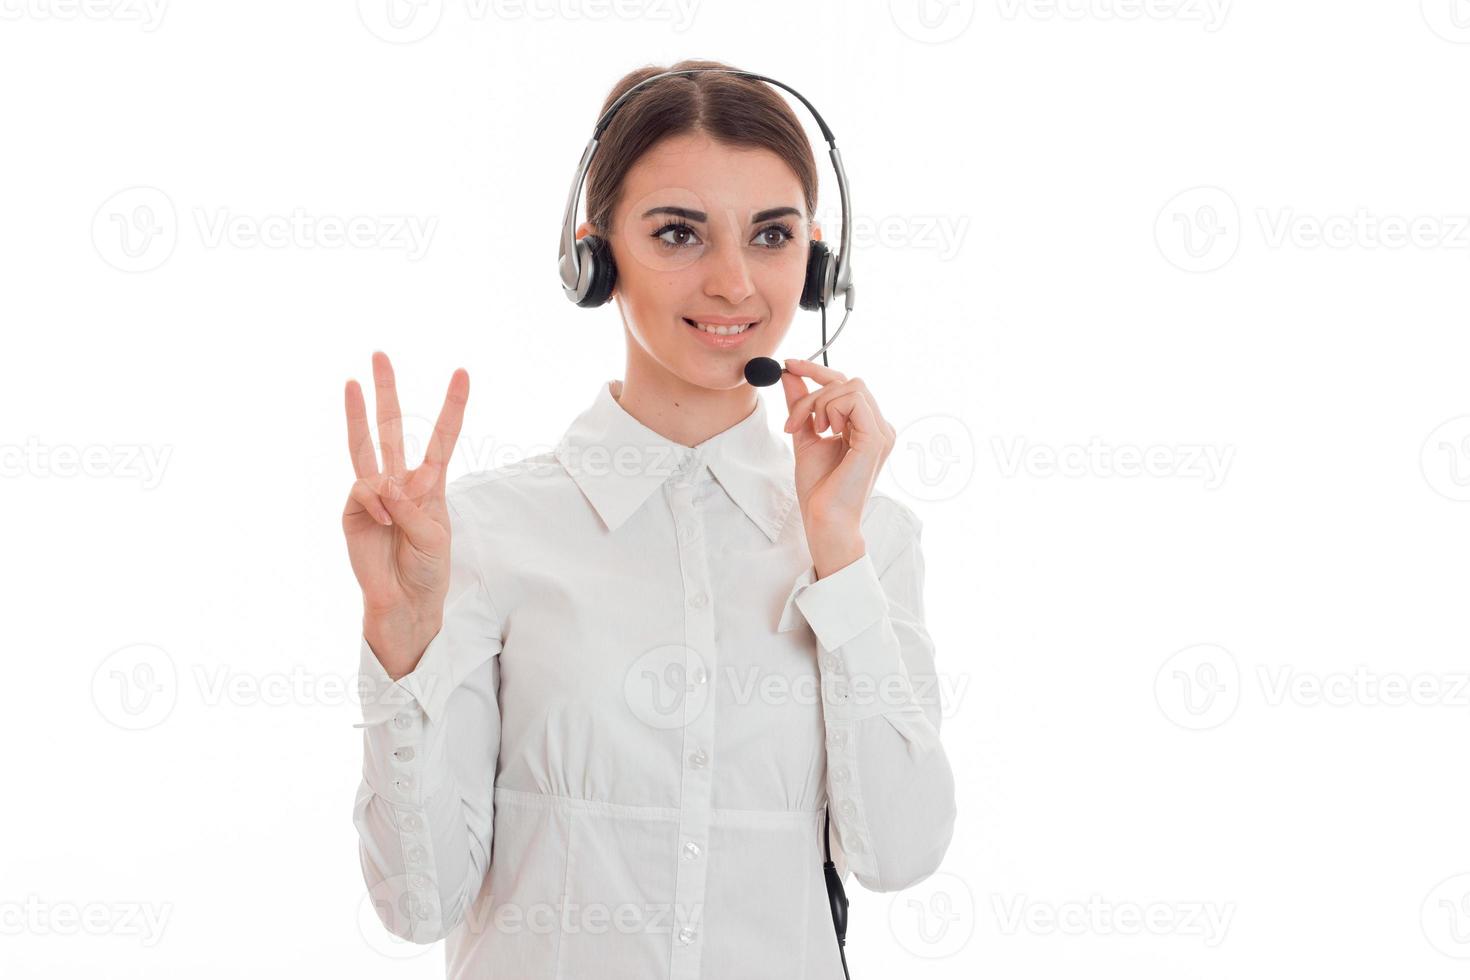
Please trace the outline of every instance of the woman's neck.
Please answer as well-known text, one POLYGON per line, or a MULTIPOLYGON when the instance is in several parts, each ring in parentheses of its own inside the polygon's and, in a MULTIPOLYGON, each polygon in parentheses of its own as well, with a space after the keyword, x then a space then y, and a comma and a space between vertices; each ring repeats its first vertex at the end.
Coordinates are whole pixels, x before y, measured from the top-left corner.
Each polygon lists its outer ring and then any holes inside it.
POLYGON ((622 408, 646 427, 666 438, 685 446, 695 446, 743 421, 755 410, 759 396, 754 387, 742 385, 726 390, 716 390, 688 384, 660 369, 661 379, 647 378, 630 364, 626 372, 627 380, 614 380, 611 384, 612 394, 622 408))

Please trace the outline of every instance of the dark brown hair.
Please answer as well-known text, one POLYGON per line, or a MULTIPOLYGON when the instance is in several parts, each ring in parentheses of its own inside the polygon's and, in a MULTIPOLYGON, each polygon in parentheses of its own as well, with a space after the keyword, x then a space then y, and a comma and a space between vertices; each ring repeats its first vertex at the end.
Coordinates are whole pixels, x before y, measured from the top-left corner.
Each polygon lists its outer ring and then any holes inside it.
MULTIPOLYGON (((604 238, 612 235, 612 220, 626 174, 643 154, 665 137, 700 132, 727 146, 771 150, 792 169, 802 187, 808 221, 814 216, 817 200, 817 173, 811 145, 796 115, 777 88, 762 81, 724 73, 702 72, 662 79, 642 87, 618 110, 602 136, 588 171, 586 201, 588 219, 604 238)), ((598 120, 630 87, 661 72, 701 68, 733 68, 718 61, 684 60, 666 68, 648 66, 628 73, 613 87, 597 116, 598 120)))

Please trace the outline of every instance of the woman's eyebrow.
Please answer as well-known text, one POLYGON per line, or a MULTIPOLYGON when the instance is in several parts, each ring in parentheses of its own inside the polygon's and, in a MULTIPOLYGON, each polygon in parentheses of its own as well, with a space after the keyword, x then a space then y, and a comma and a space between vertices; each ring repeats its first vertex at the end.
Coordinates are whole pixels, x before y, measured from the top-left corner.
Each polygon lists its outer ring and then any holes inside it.
MULTIPOLYGON (((707 222, 708 216, 706 212, 674 206, 659 206, 648 210, 642 214, 641 218, 647 218, 657 214, 667 214, 702 223, 707 222)), ((767 209, 754 214, 751 219, 751 223, 758 223, 778 217, 790 215, 800 217, 801 212, 796 208, 787 206, 767 209)))

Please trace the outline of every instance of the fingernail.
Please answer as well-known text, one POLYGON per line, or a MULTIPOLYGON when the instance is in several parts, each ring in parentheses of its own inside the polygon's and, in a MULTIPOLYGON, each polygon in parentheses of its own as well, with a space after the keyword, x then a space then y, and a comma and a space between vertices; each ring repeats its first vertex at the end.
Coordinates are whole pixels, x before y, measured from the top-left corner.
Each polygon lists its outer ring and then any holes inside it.
POLYGON ((385 510, 380 517, 380 522, 385 526, 392 526, 392 520, 391 516, 385 510))

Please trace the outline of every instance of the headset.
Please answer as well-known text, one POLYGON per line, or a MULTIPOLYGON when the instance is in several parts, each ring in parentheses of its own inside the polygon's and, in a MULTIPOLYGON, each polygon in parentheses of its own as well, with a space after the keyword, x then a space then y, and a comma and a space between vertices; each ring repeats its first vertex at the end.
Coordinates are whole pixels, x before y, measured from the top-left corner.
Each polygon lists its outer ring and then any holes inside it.
MULTIPOLYGON (((701 68, 662 72, 633 85, 614 102, 600 118, 578 166, 567 202, 557 264, 564 294, 579 307, 594 308, 609 301, 617 276, 610 243, 594 233, 576 239, 576 217, 581 187, 601 138, 614 115, 641 87, 670 76, 703 73, 725 73, 767 82, 791 93, 811 112, 829 146, 829 154, 836 172, 841 203, 841 230, 840 249, 834 256, 826 242, 812 238, 799 307, 821 311, 823 346, 807 360, 822 356, 822 363, 827 366, 827 350, 840 334, 852 310, 855 296, 851 271, 851 227, 849 189, 840 154, 831 130, 810 102, 792 87, 769 77, 735 69, 701 68), (844 317, 830 340, 826 337, 826 309, 838 295, 844 299, 844 317)), ((746 362, 744 373, 747 381, 756 387, 776 384, 785 368, 773 358, 759 357, 746 362)))

